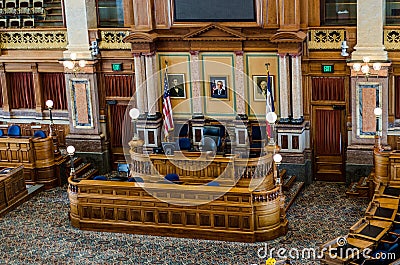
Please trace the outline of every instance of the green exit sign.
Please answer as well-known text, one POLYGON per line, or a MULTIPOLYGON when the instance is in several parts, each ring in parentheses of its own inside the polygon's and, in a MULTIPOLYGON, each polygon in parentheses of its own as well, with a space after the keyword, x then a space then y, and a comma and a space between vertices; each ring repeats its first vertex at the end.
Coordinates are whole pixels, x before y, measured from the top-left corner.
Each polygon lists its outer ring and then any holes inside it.
POLYGON ((122 71, 122 63, 113 63, 112 66, 112 71, 122 71))
POLYGON ((322 73, 334 73, 334 65, 323 65, 321 66, 322 68, 322 73))

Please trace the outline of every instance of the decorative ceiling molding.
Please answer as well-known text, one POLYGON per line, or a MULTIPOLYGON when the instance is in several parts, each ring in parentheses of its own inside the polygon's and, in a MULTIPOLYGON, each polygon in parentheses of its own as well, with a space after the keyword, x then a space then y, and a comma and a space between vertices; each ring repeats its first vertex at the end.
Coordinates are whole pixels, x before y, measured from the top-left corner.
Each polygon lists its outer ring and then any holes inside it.
POLYGON ((271 42, 276 43, 299 43, 303 42, 306 38, 307 37, 306 33, 302 32, 303 31, 299 31, 297 32, 279 32, 272 36, 270 40, 271 42))
POLYGON ((129 43, 153 43, 158 38, 158 34, 156 33, 150 33, 138 32, 134 32, 123 39, 124 42, 129 43))
POLYGON ((246 36, 239 31, 217 24, 211 24, 204 27, 184 35, 182 39, 188 41, 242 41, 246 40, 246 36))

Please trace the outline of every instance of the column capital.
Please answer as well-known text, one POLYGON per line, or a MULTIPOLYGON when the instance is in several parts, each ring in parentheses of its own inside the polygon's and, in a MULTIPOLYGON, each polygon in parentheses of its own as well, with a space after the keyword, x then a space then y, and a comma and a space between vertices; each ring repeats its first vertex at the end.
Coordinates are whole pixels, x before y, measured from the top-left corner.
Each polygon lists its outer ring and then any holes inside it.
POLYGON ((157 53, 154 51, 146 53, 143 53, 141 54, 147 57, 150 57, 155 55, 157 53))
POLYGON ((140 57, 141 55, 141 53, 134 52, 133 54, 132 52, 132 56, 135 57, 140 57))
POLYGON ((285 53, 278 53, 278 55, 280 58, 284 58, 288 55, 285 53))
POLYGON ((241 51, 234 51, 235 55, 238 56, 243 56, 244 52, 245 51, 239 50, 241 51))
POLYGON ((293 54, 289 54, 290 56, 296 58, 296 57, 300 57, 302 55, 298 53, 294 54, 293 52, 293 54))
POLYGON ((191 56, 195 56, 199 55, 199 51, 197 50, 190 50, 189 52, 191 56))

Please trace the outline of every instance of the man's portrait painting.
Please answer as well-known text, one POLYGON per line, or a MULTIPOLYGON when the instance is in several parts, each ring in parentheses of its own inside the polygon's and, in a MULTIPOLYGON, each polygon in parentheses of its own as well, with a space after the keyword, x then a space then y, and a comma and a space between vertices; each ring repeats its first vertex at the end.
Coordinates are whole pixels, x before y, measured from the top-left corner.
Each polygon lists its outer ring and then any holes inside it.
MULTIPOLYGON (((266 100, 267 90, 268 83, 267 76, 253 76, 253 80, 254 86, 253 84, 254 89, 253 91, 254 97, 254 101, 264 101, 266 100)), ((269 75, 272 94, 275 102, 275 95, 274 88, 275 90, 274 81, 274 76, 270 75, 269 75)))
POLYGON ((227 99, 228 97, 227 78, 226 76, 222 77, 211 76, 210 79, 210 94, 212 98, 216 98, 227 99))
POLYGON ((185 81, 184 74, 168 74, 169 91, 171 99, 172 98, 186 98, 185 83, 185 81))

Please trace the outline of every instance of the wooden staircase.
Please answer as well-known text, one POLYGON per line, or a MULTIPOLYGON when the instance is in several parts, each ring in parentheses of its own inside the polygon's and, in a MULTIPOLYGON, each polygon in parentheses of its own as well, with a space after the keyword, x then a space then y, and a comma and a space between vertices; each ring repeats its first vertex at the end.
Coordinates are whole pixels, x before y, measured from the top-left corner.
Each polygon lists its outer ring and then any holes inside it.
MULTIPOLYGON (((75 175, 75 179, 79 180, 88 179, 92 178, 98 174, 98 170, 94 168, 92 164, 90 163, 85 162, 81 157, 74 157, 74 163, 75 175)), ((66 170, 69 177, 70 174, 70 170, 71 166, 70 159, 66 164, 66 170)))

